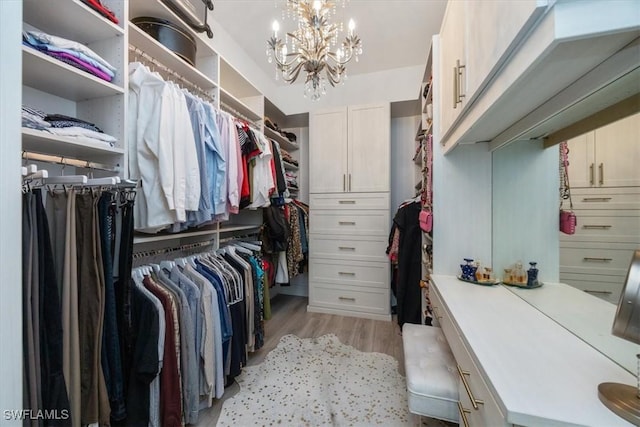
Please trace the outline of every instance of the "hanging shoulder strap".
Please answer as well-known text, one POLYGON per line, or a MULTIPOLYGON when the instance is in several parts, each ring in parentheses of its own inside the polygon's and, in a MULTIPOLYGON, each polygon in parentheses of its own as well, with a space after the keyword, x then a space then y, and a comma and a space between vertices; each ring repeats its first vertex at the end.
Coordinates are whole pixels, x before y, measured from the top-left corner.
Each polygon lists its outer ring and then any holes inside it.
POLYGON ((568 172, 568 167, 569 163, 568 158, 569 149, 566 141, 560 143, 560 181, 561 185, 560 192, 560 206, 562 207, 563 202, 565 199, 569 199, 570 209, 573 210, 573 206, 572 201, 569 181, 568 172))

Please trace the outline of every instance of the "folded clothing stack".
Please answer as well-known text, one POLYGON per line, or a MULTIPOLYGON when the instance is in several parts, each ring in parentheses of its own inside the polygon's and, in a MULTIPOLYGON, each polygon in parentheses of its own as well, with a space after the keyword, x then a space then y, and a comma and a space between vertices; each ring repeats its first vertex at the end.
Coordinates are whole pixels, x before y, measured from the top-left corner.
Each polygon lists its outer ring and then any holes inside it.
POLYGON ((39 130, 48 130, 51 126, 51 124, 45 120, 46 113, 34 108, 22 105, 22 127, 24 127, 39 130))
POLYGON ((290 142, 295 143, 297 140, 297 136, 294 134, 280 129, 277 123, 273 123, 271 119, 269 117, 265 117, 264 120, 264 124, 269 128, 278 133, 289 140, 290 142))
POLYGON ((296 189, 298 188, 297 175, 295 172, 288 171, 286 172, 285 173, 285 182, 286 180, 287 187, 296 189))
POLYGON ((110 147, 114 147, 117 140, 115 137, 105 133, 94 124, 77 118, 59 114, 47 114, 37 109, 22 105, 22 126, 29 128, 48 132, 56 135, 99 142, 109 145, 110 147))
POLYGON ((111 82, 115 76, 116 69, 105 60, 85 45, 67 39, 36 31, 23 31, 23 44, 33 48, 70 65, 96 76, 106 81, 111 82))
POLYGON ((120 23, 112 11, 102 4, 100 0, 82 0, 83 2, 103 16, 110 20, 116 24, 120 23))

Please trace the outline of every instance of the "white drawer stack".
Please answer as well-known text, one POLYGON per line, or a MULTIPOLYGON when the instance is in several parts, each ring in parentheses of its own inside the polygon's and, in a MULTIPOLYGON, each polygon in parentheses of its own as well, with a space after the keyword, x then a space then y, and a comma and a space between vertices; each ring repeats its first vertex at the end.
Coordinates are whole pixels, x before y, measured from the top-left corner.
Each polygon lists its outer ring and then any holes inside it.
POLYGON ((581 188, 572 190, 572 194, 577 221, 576 233, 572 235, 560 234, 560 281, 593 294, 617 305, 633 250, 640 248, 640 189, 636 187, 610 188, 581 188))
POLYGON ((388 320, 390 316, 389 262, 385 251, 387 246, 390 220, 390 206, 389 193, 344 193, 342 194, 311 194, 310 198, 309 285, 309 311, 388 320))

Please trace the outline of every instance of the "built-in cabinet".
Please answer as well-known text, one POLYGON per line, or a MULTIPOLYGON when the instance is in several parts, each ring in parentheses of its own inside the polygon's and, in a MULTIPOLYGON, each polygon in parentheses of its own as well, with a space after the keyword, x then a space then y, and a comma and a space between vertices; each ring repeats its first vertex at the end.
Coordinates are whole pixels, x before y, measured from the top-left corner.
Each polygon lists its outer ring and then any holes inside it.
POLYGON ((309 156, 311 160, 310 165, 310 193, 377 192, 390 190, 390 146, 389 142, 390 126, 390 105, 386 103, 382 104, 343 107, 311 113, 309 118, 310 136, 309 156))
POLYGON ((475 95, 492 76, 504 60, 546 5, 546 1, 533 0, 477 2, 471 1, 454 1, 448 3, 440 32, 441 44, 447 48, 442 49, 440 65, 441 84, 442 88, 441 133, 446 141, 449 130, 466 106, 472 103, 475 95))
POLYGON ((568 141, 569 151, 569 177, 574 208, 578 220, 575 235, 560 234, 560 278, 563 282, 617 304, 625 279, 632 253, 640 244, 640 169, 637 165, 640 160, 640 114, 636 114, 585 134, 568 141))
POLYGON ((309 113, 310 199, 309 284, 309 311, 339 314, 389 320, 390 316, 389 264, 385 253, 390 222, 390 108, 389 104, 344 107, 309 113))

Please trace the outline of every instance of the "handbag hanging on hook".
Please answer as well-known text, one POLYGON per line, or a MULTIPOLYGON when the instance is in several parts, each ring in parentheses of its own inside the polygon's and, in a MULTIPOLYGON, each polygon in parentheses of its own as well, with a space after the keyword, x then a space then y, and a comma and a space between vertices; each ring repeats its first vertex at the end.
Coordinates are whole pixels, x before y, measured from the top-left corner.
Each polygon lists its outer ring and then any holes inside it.
POLYGON ((575 234, 577 223, 577 218, 573 210, 568 174, 568 153, 569 151, 567 141, 560 143, 560 202, 559 225, 560 232, 570 235, 575 234), (563 203, 565 199, 569 199, 569 210, 563 210, 563 203))

